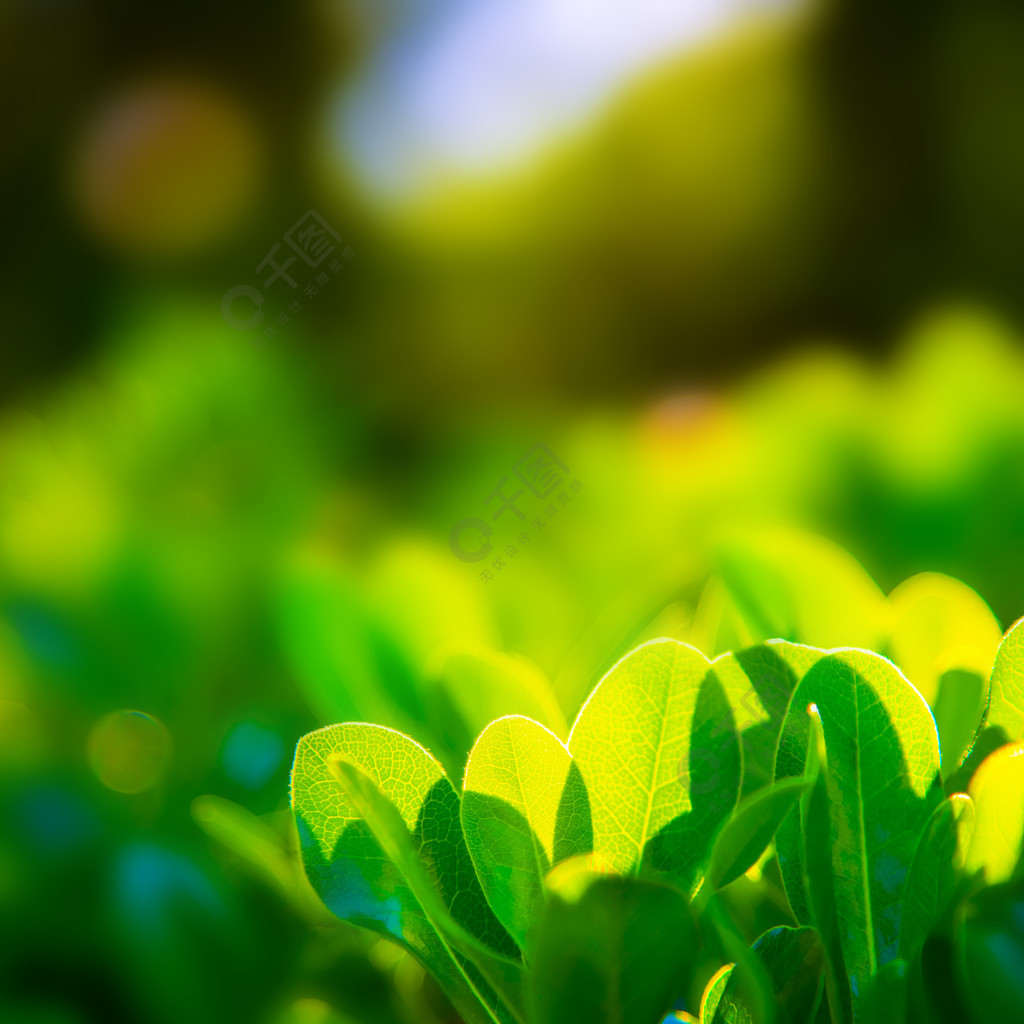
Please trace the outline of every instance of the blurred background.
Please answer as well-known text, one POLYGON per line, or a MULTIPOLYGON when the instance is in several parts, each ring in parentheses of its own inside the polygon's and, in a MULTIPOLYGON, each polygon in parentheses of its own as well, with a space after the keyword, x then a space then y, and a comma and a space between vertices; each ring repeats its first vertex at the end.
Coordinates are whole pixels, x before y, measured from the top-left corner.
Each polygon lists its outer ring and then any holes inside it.
POLYGON ((213 5, 189 0, 158 11, 120 0, 12 0, 0 9, 3 371, 0 375, 0 1020, 21 1023, 437 1024, 458 1020, 421 967, 391 945, 329 918, 296 868, 287 779, 294 743, 305 731, 343 719, 382 721, 424 741, 458 778, 477 723, 519 707, 495 682, 508 658, 525 658, 552 681, 566 721, 612 662, 641 640, 668 634, 712 654, 768 636, 886 648, 885 594, 917 572, 944 572, 975 589, 1005 629, 1024 612, 1024 299, 1018 246, 1024 229, 1024 7, 1007 1, 794 0, 329 0, 213 5), (743 603, 743 581, 754 578, 770 612, 743 603), (474 708, 450 706, 467 691, 480 694, 474 708))

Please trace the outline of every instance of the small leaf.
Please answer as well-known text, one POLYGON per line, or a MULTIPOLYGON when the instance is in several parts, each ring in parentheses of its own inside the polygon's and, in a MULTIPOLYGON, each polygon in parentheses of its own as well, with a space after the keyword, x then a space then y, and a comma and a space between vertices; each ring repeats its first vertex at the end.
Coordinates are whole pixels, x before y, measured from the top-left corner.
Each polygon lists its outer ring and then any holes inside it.
POLYGON ((731 963, 722 967, 714 974, 705 987, 701 1002, 699 1018, 702 1024, 711 1024, 718 1006, 725 991, 730 977, 736 965, 731 963))
POLYGON ((713 845, 705 883, 712 889, 722 888, 741 876, 754 864, 771 841, 782 820, 811 783, 803 778, 785 779, 756 792, 742 801, 718 833, 713 845))
MULTIPOLYGON (((778 1024, 803 1024, 812 1020, 822 993, 823 952, 817 931, 808 927, 793 928, 782 926, 770 930, 759 937, 753 945, 753 951, 763 966, 771 988, 778 1024)), ((746 1005, 738 986, 738 975, 734 972, 722 995, 717 1019, 724 1024, 742 1024, 756 1019, 746 1005)))
POLYGON ((687 975, 698 946, 696 932, 686 899, 673 888, 638 878, 592 874, 586 881, 575 875, 571 884, 552 892, 531 949, 532 975, 531 1003, 533 1024, 625 1024, 660 1024, 687 983, 687 975))
POLYGON ((825 653, 820 649, 780 640, 770 640, 765 643, 719 656, 712 663, 715 673, 726 692, 742 742, 743 766, 742 796, 746 796, 773 781, 773 768, 778 740, 793 692, 807 671, 825 653))
POLYGON ((920 839, 908 874, 899 943, 899 957, 909 962, 916 956, 928 935, 949 907, 955 893, 960 871, 964 864, 974 828, 975 812, 971 798, 964 794, 955 794, 944 801, 934 811, 920 839))
MULTIPOLYGON (((844 963, 855 996, 878 968, 896 958, 905 882, 921 831, 940 795, 935 785, 939 767, 938 739, 931 712, 917 691, 888 660, 869 652, 845 649, 822 659, 809 671, 795 692, 780 742, 776 766, 777 777, 801 775, 806 760, 808 720, 805 709, 813 705, 821 722, 824 738, 834 902, 844 963)), ((783 848, 793 843, 792 831, 780 830, 776 844, 783 848)), ((799 848, 786 851, 791 861, 802 854, 799 848)), ((815 876, 811 872, 808 885, 815 886, 815 876)))
POLYGON ((555 864, 569 857, 592 849, 589 802, 583 780, 566 747, 542 725, 525 717, 510 716, 493 721, 482 734, 470 754, 465 775, 462 820, 467 844, 487 899, 497 916, 521 946, 544 904, 544 878, 555 864))
MULTIPOLYGON (((436 889, 398 811, 373 782, 354 765, 339 758, 331 762, 330 767, 353 807, 357 810, 388 858, 398 869, 440 937, 475 965, 499 995, 505 998, 518 1017, 522 1017, 522 968, 518 963, 502 957, 487 947, 452 918, 436 889)), ((486 994, 479 993, 482 1002, 487 1002, 486 994)))
POLYGON ((892 629, 889 650, 893 660, 913 683, 928 703, 934 707, 942 674, 951 668, 972 671, 986 682, 1002 635, 999 624, 983 599, 970 587, 956 579, 937 573, 923 573, 912 577, 898 586, 889 597, 892 614, 892 629))
POLYGON ((591 802, 594 848, 621 873, 647 871, 669 877, 683 889, 693 890, 711 835, 736 804, 741 772, 741 757, 728 700, 708 661, 695 649, 672 640, 659 640, 642 645, 615 665, 595 689, 577 717, 567 745, 582 773, 591 802))
POLYGON ((986 726, 1002 730, 1005 741, 1015 742, 1024 739, 1024 619, 1020 619, 1009 629, 998 649, 991 675, 991 694, 986 726))
POLYGON ((292 797, 305 871, 318 895, 335 915, 380 933, 404 946, 430 970, 467 1020, 479 1021, 482 1008, 479 993, 437 929, 438 923, 421 904, 411 883, 382 847, 380 839, 342 785, 334 767, 342 761, 356 767, 393 807, 392 820, 401 820, 413 848, 437 890, 441 903, 454 920, 501 955, 516 957, 516 947, 488 907, 462 837, 459 798, 437 761, 411 738, 384 727, 350 722, 306 734, 298 744, 292 778, 292 797))
POLYGON ((964 869, 970 874, 980 871, 988 885, 1004 882, 1011 877, 1020 860, 1024 841, 1024 744, 1009 744, 1000 748, 986 758, 971 781, 969 792, 975 808, 974 830, 964 869))
POLYGON ((983 676, 972 670, 953 668, 941 673, 938 684, 938 692, 932 704, 940 743, 943 782, 957 772, 970 752, 981 729, 989 696, 987 673, 983 676))

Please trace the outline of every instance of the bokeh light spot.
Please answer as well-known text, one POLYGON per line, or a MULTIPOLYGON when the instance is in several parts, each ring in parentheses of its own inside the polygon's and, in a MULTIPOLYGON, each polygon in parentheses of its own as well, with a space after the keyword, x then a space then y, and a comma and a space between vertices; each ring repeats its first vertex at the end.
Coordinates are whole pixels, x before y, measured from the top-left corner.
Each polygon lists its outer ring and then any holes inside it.
POLYGON ((280 765, 285 753, 285 746, 280 736, 275 731, 254 721, 248 720, 236 724, 227 735, 221 754, 221 764, 226 775, 233 781, 250 790, 258 790, 268 782, 280 765))
POLYGON ((109 100, 97 113, 85 131, 72 169, 75 204, 84 223, 105 243, 132 256, 180 256, 204 250, 222 239, 251 207, 258 194, 265 161, 261 137, 246 111, 221 92, 196 82, 168 81, 138 85, 109 100))
POLYGON ((162 723, 144 712, 132 710, 119 710, 110 713, 99 721, 93 729, 88 740, 88 758, 92 770, 103 784, 114 791, 130 794, 141 793, 154 787, 162 780, 170 764, 172 747, 170 735, 162 723))

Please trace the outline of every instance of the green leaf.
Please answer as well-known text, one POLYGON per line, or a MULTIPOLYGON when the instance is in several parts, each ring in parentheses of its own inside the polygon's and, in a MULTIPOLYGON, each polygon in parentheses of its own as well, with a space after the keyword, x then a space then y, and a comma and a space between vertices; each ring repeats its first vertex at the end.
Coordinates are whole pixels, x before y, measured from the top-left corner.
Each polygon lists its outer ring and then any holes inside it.
POLYGON ((971 798, 965 794, 955 794, 936 807, 918 843, 907 879, 899 943, 899 957, 909 962, 916 956, 928 935, 950 906, 970 844, 974 827, 975 811, 971 798))
POLYGON ((742 742, 743 766, 742 795, 746 796, 773 781, 773 768, 778 740, 793 691, 808 670, 824 653, 820 649, 778 640, 769 641, 734 653, 727 653, 714 659, 712 665, 728 697, 742 742))
MULTIPOLYGON (((438 931, 441 921, 421 904, 422 888, 414 874, 415 887, 383 847, 379 823, 376 829, 364 817, 366 799, 357 807, 334 767, 343 762, 358 769, 392 807, 395 813, 381 812, 393 824, 400 820, 409 843, 436 889, 440 902, 455 922, 504 956, 515 957, 516 947, 488 907, 462 837, 459 798, 437 760, 407 736, 380 726, 347 722, 305 735, 298 744, 292 778, 292 801, 306 873, 319 897, 336 916, 383 934, 411 951, 437 979, 467 1021, 483 1021, 480 989, 438 931)), ((400 836, 384 835, 391 846, 402 841, 400 836)), ((407 852, 402 852, 403 865, 408 866, 407 852)))
POLYGON ((1009 629, 998 649, 991 675, 991 694, 986 726, 1002 730, 1005 741, 1024 740, 1024 619, 1020 619, 1009 629))
POLYGON ((590 798, 595 851, 621 873, 647 871, 668 876, 685 890, 693 890, 712 834, 736 804, 741 774, 741 756, 727 697, 707 659, 695 649, 670 639, 644 644, 614 666, 595 689, 577 717, 567 745, 581 771, 590 798))
POLYGON ((209 836, 249 864, 290 903, 301 913, 307 914, 314 902, 318 908, 320 903, 313 898, 277 832, 245 808, 228 800, 212 795, 204 795, 194 799, 191 809, 193 819, 209 836))
POLYGON ((651 881, 622 876, 574 873, 567 884, 555 884, 532 946, 531 1007, 533 1024, 660 1024, 685 985, 697 948, 696 932, 686 899, 676 889, 651 881))
POLYGON ((702 1024, 711 1024, 718 1006, 725 991, 730 977, 736 965, 731 963, 722 967, 714 974, 705 987, 701 1002, 699 1018, 702 1024))
MULTIPOLYGON (((813 705, 820 718, 824 741, 833 894, 843 958, 855 998, 870 976, 897 956, 905 881, 922 829, 940 795, 935 785, 939 768, 938 740, 933 718, 922 697, 889 661, 868 651, 846 650, 832 653, 812 667, 795 692, 780 741, 775 773, 779 778, 800 775, 805 767, 809 721, 805 709, 813 705)), ((793 843, 792 833, 780 830, 776 845, 793 843)), ((813 888, 816 880, 812 869, 808 882, 813 888)))
POLYGON ((824 734, 820 714, 813 706, 807 710, 808 732, 804 776, 813 784, 802 796, 798 812, 791 811, 776 837, 777 850, 786 846, 788 825, 796 841, 796 853, 788 857, 797 867, 795 879, 791 872, 782 876, 788 892, 794 881, 805 902, 806 917, 817 930, 823 949, 827 1001, 833 1024, 842 1024, 852 1018, 852 996, 846 971, 840 937, 841 925, 836 904, 831 832, 828 769, 824 734))
POLYGON ((981 728, 989 698, 988 673, 982 675, 972 670, 953 668, 941 673, 938 684, 938 691, 932 705, 940 742, 943 782, 957 772, 973 748, 981 728))
POLYGON ((858 562, 842 548, 823 538, 789 530, 772 530, 723 538, 716 551, 719 573, 754 642, 777 638, 828 648, 849 643, 875 648, 885 635, 888 613, 887 600, 858 562))
POLYGON ((896 588, 889 597, 892 614, 892 628, 889 649, 892 659, 913 683, 928 703, 934 707, 943 673, 951 669, 968 670, 987 680, 1002 635, 999 624, 987 605, 973 589, 956 579, 937 573, 922 573, 907 580, 896 588))
POLYGON ((506 655, 481 646, 447 647, 429 670, 431 719, 441 740, 461 768, 474 741, 491 722, 505 715, 520 715, 537 721, 559 737, 566 737, 568 729, 564 716, 549 683, 539 669, 523 658, 506 655))
MULTIPOLYGON (((803 1024, 812 1020, 822 996, 822 969, 824 957, 820 940, 816 930, 808 927, 792 928, 783 926, 774 928, 760 936, 753 945, 753 951, 763 966, 769 982, 779 1024, 803 1024)), ((757 1020, 745 1001, 739 986, 739 973, 733 972, 718 1005, 717 1016, 708 1020, 729 1024, 744 1024, 757 1020)))
MULTIPOLYGON (((522 1018, 522 968, 518 963, 496 954, 453 919, 437 891, 397 809, 370 779, 353 764, 337 758, 330 766, 350 803, 357 810, 388 858, 399 870, 423 910, 440 937, 475 965, 486 979, 516 1012, 517 1017, 522 1018)), ((486 996, 481 994, 482 1001, 487 1001, 486 996)))
POLYGON ((500 921, 521 946, 544 904, 544 878, 555 864, 571 856, 587 852, 593 847, 588 797, 580 772, 563 743, 541 724, 520 716, 508 716, 490 724, 473 747, 465 772, 462 820, 467 844, 487 899, 500 921))
POLYGON ((1020 860, 1024 841, 1024 744, 1009 744, 1000 748, 986 758, 971 781, 969 792, 975 808, 975 820, 973 834, 964 869, 970 874, 981 871, 987 885, 1003 882, 1011 877, 1020 860))
POLYGON ((706 884, 712 889, 722 888, 741 876, 754 864, 771 841, 786 814, 810 785, 803 777, 784 780, 760 790, 743 800, 720 830, 714 842, 707 871, 706 884))

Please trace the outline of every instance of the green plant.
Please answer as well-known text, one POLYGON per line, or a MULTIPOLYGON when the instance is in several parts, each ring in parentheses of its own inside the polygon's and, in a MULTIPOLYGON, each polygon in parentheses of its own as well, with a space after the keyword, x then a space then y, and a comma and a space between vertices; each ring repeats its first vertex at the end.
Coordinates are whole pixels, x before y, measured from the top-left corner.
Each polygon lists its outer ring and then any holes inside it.
POLYGON ((468 756, 460 792, 435 758, 409 736, 379 725, 346 722, 310 733, 297 746, 291 796, 306 873, 320 898, 335 915, 380 933, 407 949, 436 977, 467 1024, 548 1024, 700 1020, 702 1024, 1014 1021, 1024 1019, 1024 743, 1024 626, 1019 623, 1001 641, 991 676, 961 667, 965 659, 924 657, 936 638, 920 626, 943 618, 894 593, 899 614, 887 644, 927 668, 948 665, 927 687, 933 706, 887 657, 855 648, 820 649, 778 639, 709 659, 687 644, 663 638, 645 643, 618 662, 591 693, 564 742, 544 725, 518 714, 499 718, 485 727, 468 756))

